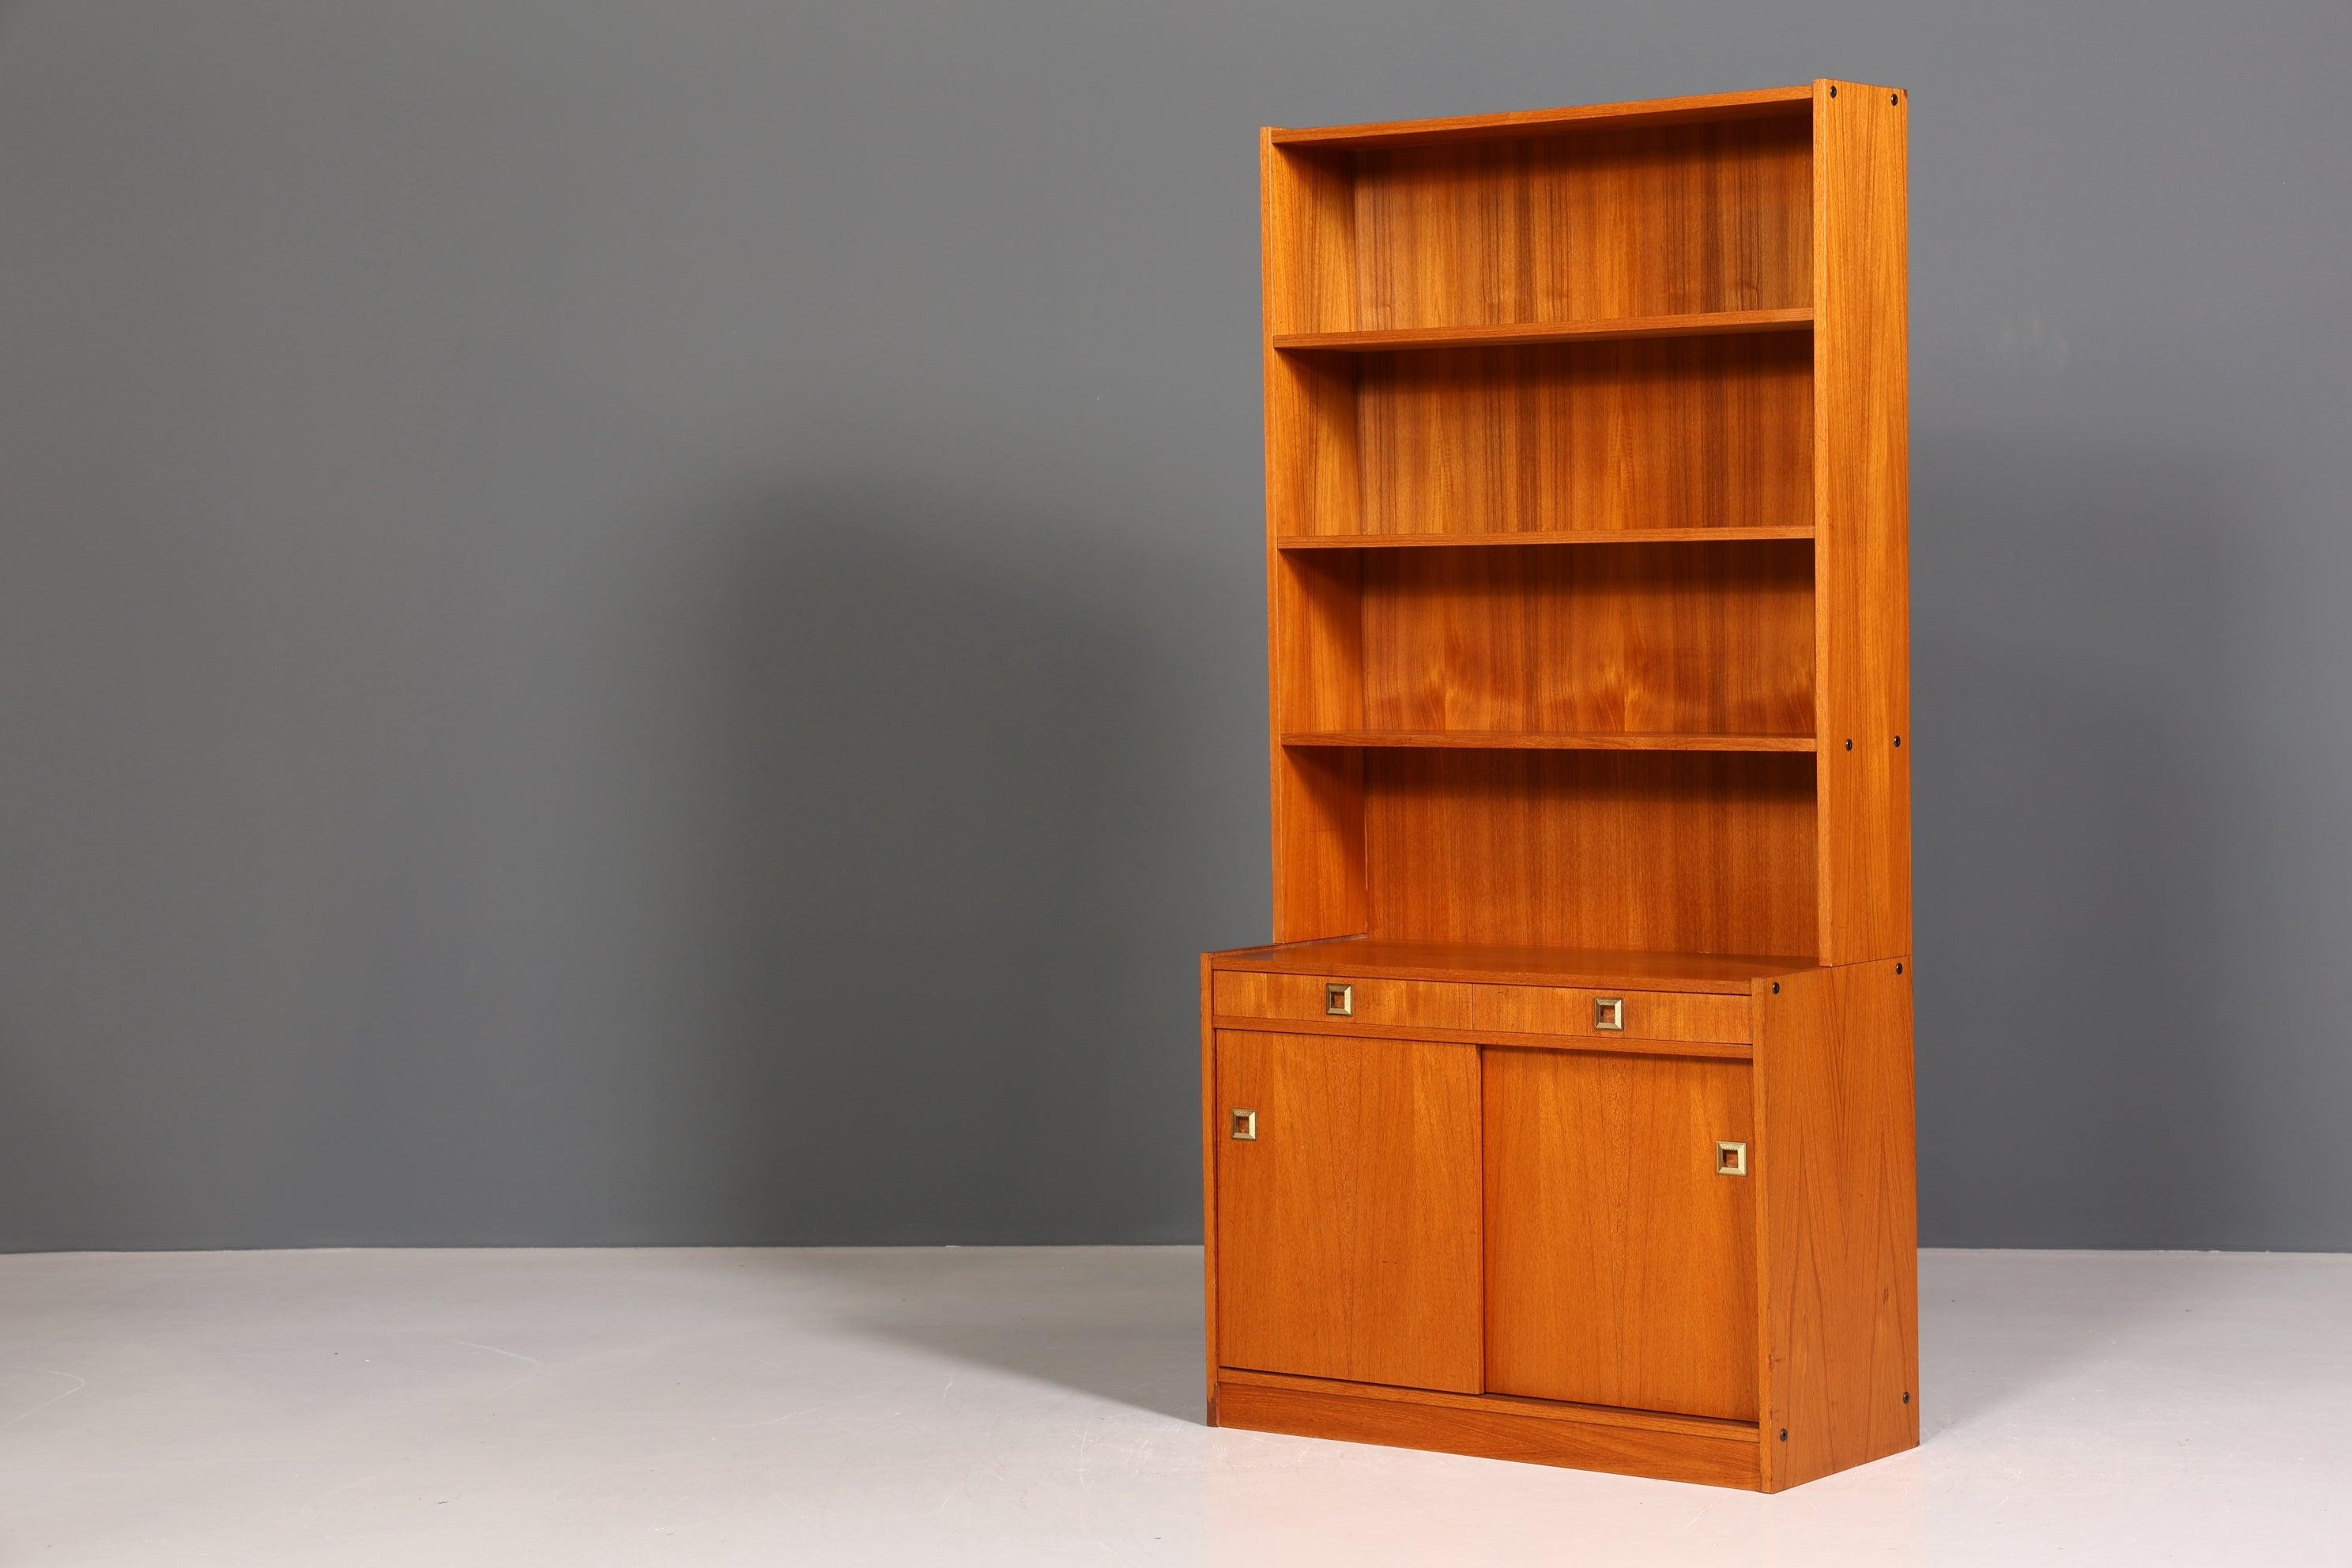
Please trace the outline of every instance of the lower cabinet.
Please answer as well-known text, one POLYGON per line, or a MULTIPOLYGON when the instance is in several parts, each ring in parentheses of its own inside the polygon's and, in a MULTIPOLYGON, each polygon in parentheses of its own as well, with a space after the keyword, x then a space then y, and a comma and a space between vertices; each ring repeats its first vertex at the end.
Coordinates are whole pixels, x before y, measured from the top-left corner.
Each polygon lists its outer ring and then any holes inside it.
POLYGON ((1753 1122, 1746 1061, 1221 1030, 1215 1037, 1217 1097, 1224 1120, 1216 1135, 1217 1360, 1229 1368, 1466 1394, 1486 1393, 1751 1422, 1758 1416, 1757 1205, 1746 1172, 1753 1122))
POLYGON ((1475 1046, 1270 1033, 1221 1032, 1215 1040, 1218 1090, 1226 1118, 1217 1135, 1218 1359, 1229 1367, 1475 1394, 1481 1388, 1480 1060, 1475 1046))

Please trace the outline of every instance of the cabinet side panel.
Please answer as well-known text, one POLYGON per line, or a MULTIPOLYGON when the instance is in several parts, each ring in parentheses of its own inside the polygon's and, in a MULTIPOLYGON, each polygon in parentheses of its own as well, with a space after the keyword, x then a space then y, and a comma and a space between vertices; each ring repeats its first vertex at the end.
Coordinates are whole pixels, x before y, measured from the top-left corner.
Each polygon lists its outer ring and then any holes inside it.
POLYGON ((1212 1426, 1219 1425, 1217 1404, 1218 1381, 1217 1225, 1216 1166, 1219 1102, 1213 1017, 1214 980, 1211 958, 1204 953, 1200 960, 1201 1003, 1200 1022, 1201 1123, 1203 1221, 1204 1348, 1206 1367, 1206 1424, 1212 1426))
POLYGON ((1763 1360, 1761 1435, 1766 1490, 1776 1490, 1916 1446, 1918 1442, 1916 1163, 1911 980, 1907 963, 1890 960, 1759 981, 1755 1057, 1757 1140, 1750 1158, 1760 1205, 1763 1360))
POLYGON ((1907 95, 1885 88, 1823 82, 1816 88, 1813 251, 1815 447, 1819 647, 1816 676, 1820 746, 1820 956, 1832 964, 1890 957, 1911 949, 1910 761, 1907 581, 1907 95))
POLYGON ((1286 533, 1354 532, 1360 522, 1355 369, 1346 356, 1283 356, 1270 346, 1275 331, 1347 325, 1352 319, 1353 208, 1346 154, 1297 155, 1276 152, 1269 139, 1261 142, 1266 468, 1271 833, 1275 940, 1285 942, 1360 933, 1364 928, 1362 768, 1354 752, 1310 759, 1285 754, 1280 732, 1361 721, 1361 637, 1358 564, 1350 554, 1315 563, 1286 559, 1273 542, 1286 533))

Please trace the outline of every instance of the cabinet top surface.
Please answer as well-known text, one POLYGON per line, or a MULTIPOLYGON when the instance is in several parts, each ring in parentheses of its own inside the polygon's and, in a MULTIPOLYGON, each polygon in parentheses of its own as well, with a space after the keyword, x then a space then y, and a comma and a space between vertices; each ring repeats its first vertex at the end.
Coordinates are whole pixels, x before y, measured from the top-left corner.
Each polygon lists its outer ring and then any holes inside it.
POLYGON ((1528 984, 1747 994, 1754 980, 1818 969, 1815 959, 1801 957, 1493 946, 1349 937, 1212 952, 1209 956, 1213 968, 1272 973, 1349 974, 1477 983, 1528 984))
MULTIPOLYGON (((1407 145, 1538 134, 1548 132, 1698 122, 1712 120, 1758 118, 1806 112, 1818 88, 1832 85, 1826 79, 1821 82, 1727 93, 1459 117, 1305 128, 1267 128, 1266 136, 1275 145, 1332 149, 1407 145)), ((1841 84, 1883 91, 1893 90, 1879 84, 1841 84)))

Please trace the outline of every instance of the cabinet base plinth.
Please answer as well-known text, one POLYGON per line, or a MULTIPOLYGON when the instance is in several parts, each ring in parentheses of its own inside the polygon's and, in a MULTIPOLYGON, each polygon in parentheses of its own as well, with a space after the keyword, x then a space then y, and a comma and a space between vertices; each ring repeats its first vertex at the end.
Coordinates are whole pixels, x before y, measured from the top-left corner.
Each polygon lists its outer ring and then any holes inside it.
POLYGON ((1402 1391, 1349 1389, 1341 1384, 1315 1387, 1220 1380, 1213 1408, 1215 1424, 1227 1427, 1421 1449, 1748 1489, 1762 1489, 1757 1429, 1736 1423, 1718 1424, 1663 1420, 1654 1426, 1529 1410, 1526 1401, 1417 1397, 1402 1391))

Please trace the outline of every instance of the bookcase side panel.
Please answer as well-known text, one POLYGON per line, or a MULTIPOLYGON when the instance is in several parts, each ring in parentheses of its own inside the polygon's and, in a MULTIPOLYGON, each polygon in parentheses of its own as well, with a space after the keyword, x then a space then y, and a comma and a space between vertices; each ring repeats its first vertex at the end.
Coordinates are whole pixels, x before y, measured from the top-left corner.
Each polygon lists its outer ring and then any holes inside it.
POLYGON ((1907 953, 1912 943, 1907 555, 1907 97, 1895 89, 1824 81, 1816 88, 1813 248, 1817 666, 1817 734, 1820 738, 1820 955, 1826 963, 1852 963, 1907 953))

